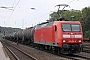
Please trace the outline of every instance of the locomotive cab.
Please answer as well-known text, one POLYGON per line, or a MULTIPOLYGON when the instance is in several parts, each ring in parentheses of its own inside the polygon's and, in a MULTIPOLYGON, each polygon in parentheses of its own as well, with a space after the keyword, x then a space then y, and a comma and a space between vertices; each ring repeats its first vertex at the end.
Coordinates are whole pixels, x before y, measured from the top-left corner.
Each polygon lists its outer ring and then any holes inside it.
POLYGON ((83 44, 83 36, 82 29, 81 25, 79 21, 59 21, 61 22, 56 22, 55 24, 57 27, 57 31, 55 33, 56 37, 55 35, 55 38, 59 38, 54 41, 58 41, 59 45, 61 48, 61 52, 64 53, 71 53, 71 54, 73 53, 77 53, 81 51, 82 51, 83 47, 82 42, 83 44))

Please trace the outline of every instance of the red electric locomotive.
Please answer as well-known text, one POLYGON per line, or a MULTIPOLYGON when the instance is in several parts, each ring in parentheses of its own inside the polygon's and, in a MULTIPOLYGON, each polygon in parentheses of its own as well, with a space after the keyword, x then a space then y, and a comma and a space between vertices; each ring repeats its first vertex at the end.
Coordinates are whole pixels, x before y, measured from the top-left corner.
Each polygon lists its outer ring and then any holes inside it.
POLYGON ((44 45, 44 47, 48 47, 48 49, 52 47, 52 50, 53 48, 56 52, 60 53, 59 52, 68 54, 69 53, 74 54, 72 53, 77 53, 81 51, 82 51, 83 47, 83 43, 82 45, 83 41, 83 36, 81 23, 78 21, 55 21, 53 22, 47 23, 39 24, 35 27, 34 34, 34 43, 41 45, 44 45))

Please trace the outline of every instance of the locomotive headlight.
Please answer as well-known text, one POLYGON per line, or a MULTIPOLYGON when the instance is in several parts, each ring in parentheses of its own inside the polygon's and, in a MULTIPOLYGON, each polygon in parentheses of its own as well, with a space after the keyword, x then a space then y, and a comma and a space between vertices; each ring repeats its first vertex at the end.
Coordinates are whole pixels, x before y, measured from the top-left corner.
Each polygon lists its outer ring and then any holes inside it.
POLYGON ((70 38, 70 35, 63 34, 63 38, 70 38))
POLYGON ((78 40, 78 42, 83 42, 80 40, 78 40))
POLYGON ((64 40, 63 40, 64 43, 68 41, 64 40))

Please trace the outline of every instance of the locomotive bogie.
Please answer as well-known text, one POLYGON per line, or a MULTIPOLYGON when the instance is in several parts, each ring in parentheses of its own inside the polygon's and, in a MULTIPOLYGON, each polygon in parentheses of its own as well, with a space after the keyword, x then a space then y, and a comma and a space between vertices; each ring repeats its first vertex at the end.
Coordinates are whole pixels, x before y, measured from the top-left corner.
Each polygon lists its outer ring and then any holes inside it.
POLYGON ((67 53, 71 54, 76 53, 80 53, 83 49, 83 44, 63 44, 62 47, 61 51, 63 52, 61 53, 69 54, 67 53))

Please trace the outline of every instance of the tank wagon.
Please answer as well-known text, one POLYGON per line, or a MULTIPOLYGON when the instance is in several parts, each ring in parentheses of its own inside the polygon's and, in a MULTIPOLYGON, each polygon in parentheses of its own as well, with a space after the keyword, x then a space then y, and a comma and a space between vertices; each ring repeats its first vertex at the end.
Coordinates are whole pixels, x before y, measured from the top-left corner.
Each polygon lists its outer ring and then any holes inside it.
POLYGON ((31 28, 27 28, 22 31, 23 37, 22 41, 23 39, 23 43, 28 44, 30 44, 32 42, 31 39, 31 31, 33 27, 29 27, 31 28))
POLYGON ((26 30, 19 31, 15 33, 17 35, 14 35, 14 37, 19 39, 16 39, 20 42, 19 43, 23 42, 23 43, 31 45, 31 44, 35 46, 37 46, 41 48, 41 47, 45 49, 53 50, 54 52, 61 53, 69 54, 78 53, 82 51, 83 49, 83 36, 81 23, 78 21, 55 21, 53 22, 47 22, 39 24, 36 25, 36 26, 25 29, 26 30))

